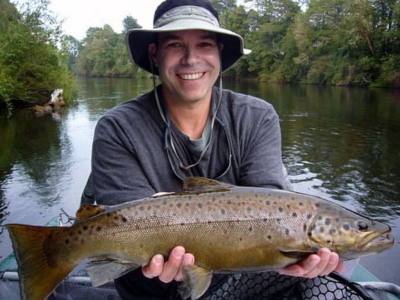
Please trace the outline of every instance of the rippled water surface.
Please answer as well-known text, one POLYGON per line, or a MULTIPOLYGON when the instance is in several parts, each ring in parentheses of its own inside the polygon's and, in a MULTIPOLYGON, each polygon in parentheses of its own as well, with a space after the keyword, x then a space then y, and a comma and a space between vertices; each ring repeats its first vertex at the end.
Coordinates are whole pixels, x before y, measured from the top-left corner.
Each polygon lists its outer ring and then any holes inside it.
MULTIPOLYGON (((317 195, 340 203, 347 207, 390 224, 399 242, 400 235, 400 91, 379 89, 373 90, 350 88, 321 88, 313 86, 284 86, 263 84, 251 82, 224 82, 227 88, 261 97, 272 103, 280 115, 283 138, 283 154, 293 187, 297 191, 317 195)), ((151 83, 147 81, 135 81, 127 79, 90 79, 79 81, 79 95, 75 104, 63 111, 60 116, 48 116, 37 118, 28 110, 19 111, 10 117, 0 116, 0 225, 12 222, 43 224, 60 213, 61 207, 72 215, 79 205, 80 196, 90 170, 91 141, 96 122, 105 111, 123 101, 151 89, 151 83)), ((361 262, 382 279, 400 283, 400 245, 396 244, 394 248, 379 255, 363 258, 361 262)), ((7 233, 0 226, 0 256, 8 255, 11 248, 7 233)))

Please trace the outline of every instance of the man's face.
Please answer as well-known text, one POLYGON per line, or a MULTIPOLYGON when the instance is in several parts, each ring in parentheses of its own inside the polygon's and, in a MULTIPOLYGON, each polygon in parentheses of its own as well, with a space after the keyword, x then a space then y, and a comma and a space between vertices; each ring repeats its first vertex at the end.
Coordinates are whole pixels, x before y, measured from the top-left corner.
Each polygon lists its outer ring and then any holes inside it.
POLYGON ((170 101, 192 103, 198 101, 211 99, 212 88, 219 75, 220 67, 220 61, 219 46, 217 42, 215 34, 206 31, 198 30, 189 30, 185 31, 160 33, 158 37, 158 45, 152 44, 149 47, 149 52, 158 68, 160 78, 163 84, 164 94, 170 101))

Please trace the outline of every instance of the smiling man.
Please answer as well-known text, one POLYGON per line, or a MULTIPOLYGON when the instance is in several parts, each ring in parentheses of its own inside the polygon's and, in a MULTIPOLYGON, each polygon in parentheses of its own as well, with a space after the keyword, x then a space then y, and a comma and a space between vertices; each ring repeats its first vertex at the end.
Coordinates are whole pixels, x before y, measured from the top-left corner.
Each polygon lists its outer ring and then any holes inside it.
MULTIPOLYGON (((156 193, 180 191, 185 178, 191 176, 202 176, 238 185, 285 189, 287 185, 281 154, 281 137, 278 117, 272 106, 264 100, 222 89, 221 73, 230 67, 249 51, 244 49, 242 37, 219 26, 218 14, 207 0, 166 0, 156 9, 153 29, 134 29, 128 32, 127 39, 130 54, 134 62, 146 71, 159 76, 161 84, 148 93, 114 108, 98 121, 93 142, 92 172, 82 198, 83 203, 92 202, 109 205, 146 197, 156 193)), ((184 245, 176 245, 167 259, 157 253, 148 264, 116 280, 116 286, 123 299, 179 299, 176 282, 182 281, 182 267, 196 262, 193 254, 185 252, 184 245)), ((318 253, 310 256, 300 263, 281 270, 283 274, 310 278, 327 274, 340 267, 338 255, 326 249, 321 249, 318 253)), ((215 276, 211 287, 204 297, 213 297, 228 285, 231 290, 244 289, 244 280, 253 280, 258 274, 253 274, 246 277, 227 275, 215 276)), ((253 289, 245 290, 246 299, 258 299, 253 289)))

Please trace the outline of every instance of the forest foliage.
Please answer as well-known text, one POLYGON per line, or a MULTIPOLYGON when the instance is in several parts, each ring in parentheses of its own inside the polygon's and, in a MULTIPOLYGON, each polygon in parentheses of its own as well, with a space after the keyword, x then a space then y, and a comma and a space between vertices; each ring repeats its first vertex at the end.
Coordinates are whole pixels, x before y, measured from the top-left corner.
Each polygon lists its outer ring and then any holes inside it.
MULTIPOLYGON (((391 87, 400 87, 400 0, 242 0, 240 6, 236 0, 211 0, 219 13, 221 25, 244 36, 245 44, 252 52, 223 75, 236 78, 254 78, 260 80, 287 83, 301 83, 327 85, 345 85, 391 87)), ((0 0, 0 106, 10 107, 13 102, 36 103, 46 101, 51 91, 57 88, 64 88, 67 100, 73 91, 74 82, 72 74, 89 77, 140 77, 149 75, 130 62, 125 40, 126 33, 129 29, 142 27, 132 16, 127 16, 123 21, 123 33, 116 33, 109 25, 88 28, 85 37, 81 40, 63 34, 60 29, 60 24, 51 14, 48 9, 48 0, 39 0, 27 1, 25 5, 17 9, 9 0, 0 0)))
MULTIPOLYGON (((236 0, 211 0, 219 13, 221 25, 244 36, 246 46, 253 52, 224 75, 239 78, 255 78, 268 81, 291 83, 301 83, 327 85, 343 85, 400 87, 400 0, 245 0, 243 5, 238 5, 236 0)), ((81 44, 81 50, 76 58, 76 72, 81 75, 90 76, 132 77, 145 74, 129 63, 125 42, 125 33, 129 28, 140 27, 136 20, 129 16, 124 21, 124 33, 116 34, 108 24, 102 28, 90 28, 81 44)))
POLYGON ((25 105, 48 102, 53 89, 60 88, 64 89, 64 96, 67 101, 72 98, 74 91, 74 77, 67 67, 68 51, 57 47, 58 43, 62 42, 62 34, 58 22, 48 11, 48 1, 42 0, 28 1, 18 9, 8 0, 0 0, 0 107, 6 107, 9 111, 15 103, 25 105))

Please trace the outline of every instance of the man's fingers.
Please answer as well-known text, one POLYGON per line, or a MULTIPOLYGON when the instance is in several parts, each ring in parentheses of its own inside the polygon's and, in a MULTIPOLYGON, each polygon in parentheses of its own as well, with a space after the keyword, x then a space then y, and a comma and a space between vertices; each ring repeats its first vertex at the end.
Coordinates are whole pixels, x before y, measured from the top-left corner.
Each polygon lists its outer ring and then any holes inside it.
POLYGON ((172 250, 167 262, 164 265, 162 272, 159 276, 159 280, 165 283, 169 283, 170 282, 174 279, 178 272, 182 263, 185 252, 185 249, 181 246, 177 246, 172 250))
POLYGON ((332 272, 338 267, 339 261, 339 257, 337 253, 332 252, 330 255, 328 262, 326 266, 322 271, 320 275, 322 276, 326 276, 332 272))
POLYGON ((327 266, 330 258, 331 252, 329 249, 325 248, 321 248, 317 253, 320 259, 320 260, 317 264, 313 266, 307 265, 305 268, 306 273, 305 271, 304 277, 308 278, 312 278, 316 277, 322 273, 325 269, 327 266))
POLYGON ((193 254, 189 253, 185 253, 185 254, 182 261, 181 267, 180 267, 178 272, 174 279, 176 280, 174 281, 182 281, 183 279, 183 267, 187 266, 188 265, 193 265, 194 263, 194 258, 193 254))
POLYGON ((159 254, 155 255, 155 257, 154 255, 149 264, 141 268, 144 276, 151 279, 152 278, 157 277, 161 274, 163 270, 164 260, 163 256, 159 254))

